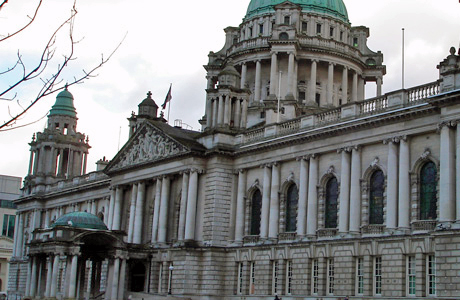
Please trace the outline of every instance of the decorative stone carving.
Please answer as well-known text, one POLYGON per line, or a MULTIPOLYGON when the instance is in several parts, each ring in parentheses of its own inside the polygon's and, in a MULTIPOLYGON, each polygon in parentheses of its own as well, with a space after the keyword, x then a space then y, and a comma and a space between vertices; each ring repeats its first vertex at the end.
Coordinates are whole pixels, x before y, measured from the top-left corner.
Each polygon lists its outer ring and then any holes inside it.
POLYGON ((379 158, 377 157, 376 156, 370 165, 373 169, 374 168, 378 166, 380 162, 379 158))
POLYGON ((137 138, 124 152, 120 158, 118 163, 114 165, 113 169, 120 169, 129 166, 137 165, 146 162, 159 160, 165 158, 174 156, 188 151, 188 149, 160 132, 149 126, 145 126, 141 131, 137 138))

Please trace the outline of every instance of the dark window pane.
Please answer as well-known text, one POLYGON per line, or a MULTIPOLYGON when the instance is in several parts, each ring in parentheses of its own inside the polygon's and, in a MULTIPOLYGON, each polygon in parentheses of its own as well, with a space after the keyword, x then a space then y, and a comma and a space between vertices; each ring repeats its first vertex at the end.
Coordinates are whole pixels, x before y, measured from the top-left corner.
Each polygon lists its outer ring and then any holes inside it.
POLYGON ((374 173, 371 178, 370 183, 370 211, 369 224, 384 224, 384 216, 383 212, 384 208, 384 176, 383 172, 379 170, 374 173))
POLYGON ((427 162, 422 168, 420 174, 420 220, 435 220, 437 217, 437 172, 435 164, 432 162, 427 162))
POLYGON ((260 233, 261 214, 262 202, 262 197, 261 192, 258 190, 253 194, 252 199, 251 219, 251 223, 250 234, 253 235, 259 235, 260 233))
POLYGON ((325 228, 337 228, 337 219, 338 207, 337 203, 338 197, 338 184, 337 179, 333 176, 328 182, 326 186, 326 201, 325 218, 326 216, 325 228))
POLYGON ((15 223, 15 215, 10 215, 9 220, 9 226, 8 233, 8 237, 12 238, 14 237, 14 233, 15 227, 14 229, 15 223))
POLYGON ((287 192, 286 211, 286 232, 295 232, 297 228, 296 226, 297 222, 298 197, 298 190, 296 185, 292 184, 289 188, 287 192))
POLYGON ((4 215, 3 223, 3 227, 2 234, 3 236, 7 236, 8 220, 8 215, 4 215))

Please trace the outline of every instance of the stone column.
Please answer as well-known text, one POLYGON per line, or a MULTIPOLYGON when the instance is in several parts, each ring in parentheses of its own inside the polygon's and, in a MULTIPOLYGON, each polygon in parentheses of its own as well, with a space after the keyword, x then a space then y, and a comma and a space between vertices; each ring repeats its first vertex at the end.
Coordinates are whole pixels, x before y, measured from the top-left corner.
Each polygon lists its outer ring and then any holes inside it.
POLYGON ((456 133, 456 170, 455 174, 459 174, 459 175, 456 175, 456 194, 457 192, 456 199, 456 222, 460 224, 460 125, 459 126, 457 122, 456 133))
POLYGON ((34 157, 33 174, 36 175, 37 175, 39 165, 38 164, 40 155, 39 157, 39 151, 38 149, 34 149, 33 151, 34 153, 34 157))
POLYGON ((209 128, 212 126, 212 121, 213 117, 212 112, 213 111, 212 106, 212 99, 210 98, 208 98, 206 102, 206 127, 209 128))
POLYGON ((317 216, 318 212, 317 208, 318 202, 317 195, 318 173, 318 159, 319 159, 316 155, 312 155, 310 159, 309 179, 308 188, 308 198, 307 221, 308 219, 307 226, 307 235, 311 237, 316 236, 317 224, 317 216))
POLYGON ((439 198, 440 205, 439 209, 440 213, 439 220, 441 222, 449 222, 454 221, 456 216, 455 201, 455 161, 454 138, 450 123, 443 123, 439 126, 441 127, 440 138, 440 187, 439 198))
POLYGON ((257 59, 256 64, 255 85, 254 98, 255 103, 256 102, 260 102, 261 100, 261 61, 257 59))
POLYGON ((358 234, 360 232, 361 214, 361 190, 360 186, 361 172, 361 150, 359 146, 355 146, 352 151, 351 173, 350 190, 350 220, 349 231, 354 234, 358 234))
POLYGON ((191 170, 189 181, 188 191, 187 208, 186 217, 185 236, 185 240, 195 240, 196 213, 198 193, 198 170, 191 170))
POLYGON ((112 229, 113 225, 113 219, 114 207, 116 195, 116 189, 113 187, 111 187, 110 190, 110 196, 108 214, 108 218, 107 225, 109 229, 112 229))
POLYGON ((22 257, 23 255, 23 247, 24 227, 24 214, 22 213, 19 214, 19 219, 17 231, 18 231, 17 235, 16 248, 16 254, 18 257, 22 257))
POLYGON ((265 164, 264 169, 263 189, 262 202, 261 220, 260 237, 263 238, 267 238, 268 236, 268 227, 270 208, 270 191, 271 173, 270 166, 265 164))
POLYGON ((124 294, 125 290, 126 272, 126 266, 127 262, 126 259, 121 259, 121 264, 120 269, 119 280, 118 295, 118 299, 125 299, 124 294))
POLYGON ((241 79, 240 84, 241 89, 244 89, 246 85, 247 69, 247 65, 246 63, 242 63, 241 79))
POLYGON ((354 71, 353 75, 352 90, 352 102, 354 102, 358 101, 358 75, 357 71, 354 71))
POLYGON ((18 245, 17 247, 18 236, 19 218, 19 213, 16 213, 15 222, 14 228, 15 228, 13 239, 13 250, 12 257, 16 257, 17 255, 17 251, 18 245))
POLYGON ((328 73, 327 95, 327 104, 329 105, 333 105, 333 87, 334 73, 334 69, 335 63, 329 62, 328 73))
POLYGON ((342 104, 344 104, 348 103, 348 67, 346 66, 344 66, 342 76, 342 104))
MULTIPOLYGON (((33 257, 29 257, 29 260, 27 266, 27 270, 26 285, 25 296, 30 296, 31 287, 32 269, 34 259, 33 257)), ((35 273, 36 275, 36 272, 35 273)))
POLYGON ((349 230, 349 223, 350 201, 350 175, 351 169, 350 154, 348 149, 341 149, 342 162, 341 163, 341 178, 340 183, 339 216, 339 233, 347 233, 349 230))
POLYGON ((120 266, 120 258, 116 258, 114 259, 113 272, 111 286, 111 299, 114 300, 118 300, 118 286, 119 282, 120 266))
POLYGON ((224 104, 224 125, 228 125, 227 126, 230 124, 230 120, 231 102, 231 97, 232 96, 228 95, 225 97, 224 104))
POLYGON ((45 298, 49 298, 50 296, 51 287, 52 277, 52 273, 53 269, 52 264, 53 266, 52 256, 48 257, 47 265, 47 269, 46 284, 44 296, 45 298))
POLYGON ((212 126, 215 127, 217 126, 218 116, 218 99, 213 99, 212 102, 212 126))
POLYGON ((365 98, 365 81, 363 77, 361 76, 359 76, 358 79, 358 99, 360 100, 364 100, 365 98))
POLYGON ((272 95, 276 98, 277 93, 278 77, 278 68, 277 53, 275 52, 273 52, 271 58, 271 62, 270 81, 270 95, 272 95))
POLYGON ((29 166, 28 171, 28 176, 32 175, 32 171, 34 156, 34 152, 32 149, 30 152, 29 166))
POLYGON ((217 123, 218 125, 222 125, 224 121, 224 96, 222 95, 219 96, 218 111, 218 118, 217 123))
POLYGON ((59 266, 60 256, 59 254, 55 254, 54 259, 52 270, 52 274, 50 292, 50 297, 52 298, 56 298, 58 281, 59 266))
POLYGON ((248 101, 246 99, 242 99, 242 109, 241 126, 239 127, 244 128, 246 128, 247 122, 247 117, 248 105, 248 101))
POLYGON ((71 261, 70 275, 69 282, 69 298, 73 299, 76 297, 77 277, 78 259, 78 255, 73 255, 71 261))
POLYGON ((114 207, 113 226, 112 230, 120 230, 121 216, 121 209, 123 198, 123 188, 119 186, 116 189, 116 194, 114 207))
POLYGON ((279 218, 279 196, 280 174, 280 167, 278 163, 274 163, 272 166, 271 186, 270 203, 269 229, 269 238, 274 239, 278 238, 279 218))
POLYGON ((137 195, 136 204, 135 219, 134 228, 133 239, 133 243, 137 244, 141 244, 142 240, 143 217, 143 210, 145 195, 145 188, 146 190, 145 182, 141 182, 138 184, 137 195))
POLYGON ((304 158, 300 158, 300 171, 299 194, 298 210, 297 223, 297 236, 301 237, 305 236, 306 232, 306 216, 307 210, 308 188, 308 183, 309 179, 308 172, 308 161, 304 158))
POLYGON ((317 65, 318 61, 316 60, 312 60, 311 67, 310 79, 309 94, 309 99, 311 103, 315 103, 316 101, 316 91, 317 71, 317 65))
POLYGON ((182 175, 182 185, 181 198, 180 209, 179 222, 178 235, 178 239, 179 241, 183 241, 185 236, 185 228, 186 216, 187 204, 189 179, 189 175, 188 173, 184 171, 182 175))
POLYGON ((51 213, 50 209, 45 209, 45 213, 44 226, 45 228, 49 228, 50 227, 51 217, 51 213))
POLYGON ((398 199, 398 147, 395 139, 391 139, 391 140, 387 142, 389 146, 388 155, 387 194, 386 224, 386 227, 390 229, 397 228, 398 199))
POLYGON ((91 203, 91 214, 96 215, 97 215, 97 202, 96 200, 92 200, 91 203))
POLYGON ((31 257, 32 263, 31 275, 30 284, 30 290, 29 295, 33 298, 36 296, 37 282, 38 269, 37 271, 38 263, 38 258, 36 257, 31 257))
POLYGON ((410 229, 410 187, 411 189, 410 180, 410 151, 409 142, 406 136, 400 142, 399 165, 399 192, 398 199, 399 197, 398 223, 398 227, 402 229, 410 229))
POLYGON ((158 242, 163 243, 167 242, 166 241, 167 230, 168 220, 168 209, 170 193, 170 178, 166 177, 164 177, 162 181, 161 195, 160 212, 159 226, 158 235, 158 242))
POLYGON ((377 88, 376 93, 377 97, 378 97, 382 96, 382 77, 377 77, 377 83, 376 81, 377 88))
POLYGON ((245 202, 246 184, 246 174, 245 170, 238 170, 238 180, 237 203, 236 211, 235 232, 235 241, 239 243, 243 242, 244 230, 244 215, 245 205, 244 200, 245 202))
POLYGON ((156 188, 155 193, 154 208, 152 226, 152 235, 151 239, 152 243, 156 242, 157 241, 158 229, 160 212, 161 194, 162 179, 158 178, 156 181, 156 188))
POLYGON ((136 205, 138 185, 137 183, 136 183, 132 185, 131 194, 130 205, 129 216, 128 231, 127 242, 129 243, 133 243, 133 239, 134 225, 135 219, 136 205))
POLYGON ((234 122, 233 126, 236 127, 240 127, 241 119, 241 101, 240 99, 236 99, 235 106, 235 113, 234 122))
POLYGON ((295 97, 294 96, 294 89, 295 69, 295 54, 292 52, 289 53, 288 70, 288 88, 287 95, 295 97))

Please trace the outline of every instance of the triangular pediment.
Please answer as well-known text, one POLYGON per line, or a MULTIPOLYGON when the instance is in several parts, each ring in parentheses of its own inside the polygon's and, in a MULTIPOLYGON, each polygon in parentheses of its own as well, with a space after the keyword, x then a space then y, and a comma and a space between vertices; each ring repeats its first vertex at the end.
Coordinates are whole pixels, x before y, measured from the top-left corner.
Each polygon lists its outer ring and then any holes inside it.
POLYGON ((106 168, 106 172, 126 169, 147 163, 158 161, 180 155, 191 151, 190 149, 169 136, 159 129, 149 123, 145 123, 142 127, 137 130, 135 134, 120 151, 106 168))

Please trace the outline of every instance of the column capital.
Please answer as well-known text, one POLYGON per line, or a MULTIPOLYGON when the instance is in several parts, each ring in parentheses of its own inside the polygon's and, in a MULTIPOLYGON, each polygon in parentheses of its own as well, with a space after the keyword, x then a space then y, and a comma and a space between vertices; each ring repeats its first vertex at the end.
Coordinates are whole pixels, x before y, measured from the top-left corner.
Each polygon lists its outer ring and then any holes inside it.
POLYGON ((260 168, 269 168, 273 165, 270 163, 264 163, 266 164, 262 164, 261 163, 260 168))
POLYGON ((460 123, 460 120, 450 120, 448 121, 444 121, 438 124, 438 131, 439 131, 445 127, 453 128, 457 126, 458 123, 460 123))
POLYGON ((396 144, 401 142, 399 141, 407 141, 408 138, 407 135, 403 135, 401 136, 396 136, 383 140, 383 144, 387 145, 388 144, 392 143, 396 144))
POLYGON ((335 65, 338 63, 334 62, 329 62, 329 65, 337 66, 335 65))
POLYGON ((311 59, 311 62, 314 63, 319 63, 319 59, 311 59))
POLYGON ((205 170, 203 169, 198 168, 194 168, 192 167, 189 172, 192 173, 204 174, 205 172, 205 170))
POLYGON ((234 169, 233 172, 235 175, 239 175, 240 173, 242 174, 246 172, 246 169, 242 168, 238 168, 240 169, 234 169))
POLYGON ((337 149, 337 153, 339 153, 339 154, 343 152, 347 153, 351 153, 353 149, 353 146, 347 146, 349 147, 344 147, 337 149))
POLYGON ((308 161, 309 159, 308 155, 304 155, 306 156, 300 156, 296 158, 296 161, 308 161))
POLYGON ((342 65, 344 70, 348 71, 349 69, 350 71, 350 67, 346 66, 347 65, 342 65))

